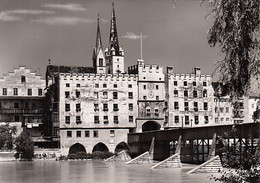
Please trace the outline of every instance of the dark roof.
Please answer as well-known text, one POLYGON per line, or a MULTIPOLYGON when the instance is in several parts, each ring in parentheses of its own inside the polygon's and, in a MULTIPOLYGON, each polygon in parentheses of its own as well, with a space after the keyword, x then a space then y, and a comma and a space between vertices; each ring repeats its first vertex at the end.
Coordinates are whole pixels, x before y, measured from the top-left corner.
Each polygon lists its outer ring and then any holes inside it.
POLYGON ((95 68, 93 67, 86 67, 70 66, 64 66, 52 65, 48 65, 46 71, 46 76, 50 76, 54 75, 58 73, 95 73, 95 68))

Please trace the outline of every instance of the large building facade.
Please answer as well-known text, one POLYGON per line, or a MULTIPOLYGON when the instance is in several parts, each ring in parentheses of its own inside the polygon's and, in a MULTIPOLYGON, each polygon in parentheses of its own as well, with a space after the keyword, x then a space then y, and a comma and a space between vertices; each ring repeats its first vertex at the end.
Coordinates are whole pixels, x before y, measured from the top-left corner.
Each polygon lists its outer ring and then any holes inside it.
POLYGON ((233 110, 230 100, 221 89, 217 83, 213 83, 211 75, 202 74, 200 68, 194 68, 192 72, 187 74, 173 72, 173 67, 168 66, 165 71, 163 66, 155 65, 146 65, 143 60, 138 60, 136 65, 128 67, 128 73, 125 72, 124 63, 124 51, 119 45, 119 39, 116 22, 115 10, 113 4, 111 19, 108 48, 103 50, 98 16, 96 42, 92 55, 93 66, 86 67, 47 65, 45 79, 22 66, 0 80, 0 109, 0 120, 4 122, 21 122, 23 127, 29 129, 40 126, 44 122, 41 135, 50 142, 47 147, 59 147, 63 155, 79 151, 91 152, 100 150, 113 152, 127 147, 127 133, 142 132, 154 130, 162 130, 172 128, 189 128, 218 125, 246 123, 255 122, 255 111, 259 109, 259 93, 257 89, 250 97, 241 97, 237 110, 233 110))

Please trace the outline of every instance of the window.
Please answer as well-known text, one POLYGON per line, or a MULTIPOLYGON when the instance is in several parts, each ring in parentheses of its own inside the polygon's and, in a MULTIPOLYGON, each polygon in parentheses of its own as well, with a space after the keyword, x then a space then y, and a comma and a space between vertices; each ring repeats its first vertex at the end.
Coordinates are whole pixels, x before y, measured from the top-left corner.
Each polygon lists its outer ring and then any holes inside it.
POLYGON ((103 58, 99 58, 99 66, 103 66, 103 58))
POLYGON ((155 116, 158 117, 159 115, 159 109, 155 109, 155 116))
POLYGON ((108 111, 108 104, 103 104, 103 111, 108 111))
POLYGON ((132 88, 132 84, 128 84, 128 88, 132 88))
POLYGON ((32 103, 32 109, 36 109, 36 103, 32 103))
POLYGON ((3 95, 7 95, 7 88, 3 88, 3 92, 2 93, 3 95))
POLYGON ((185 116, 185 125, 189 125, 189 116, 185 116))
POLYGON ((115 130, 110 130, 110 137, 114 137, 115 135, 115 130))
POLYGON ((223 123, 224 119, 225 118, 220 118, 220 122, 223 123))
POLYGON ((221 114, 222 113, 224 112, 224 108, 222 107, 219 108, 221 114))
POLYGON ((67 131, 67 137, 72 137, 72 131, 67 131))
POLYGON ((133 99, 133 92, 128 92, 128 97, 129 99, 133 99))
POLYGON ((207 90, 203 90, 203 97, 207 97, 207 90))
POLYGON ((104 124, 108 124, 108 116, 104 116, 103 118, 104 120, 104 124))
POLYGON ((99 105, 98 104, 94 104, 94 111, 99 111, 99 105))
POLYGON ((93 133, 93 137, 98 138, 98 130, 94 130, 93 133))
POLYGON ((148 98, 145 96, 143 96, 143 99, 146 100, 148 98))
POLYGON ((207 86, 207 82, 203 82, 203 86, 207 86))
POLYGON ((70 92, 69 91, 65 91, 65 98, 69 98, 70 96, 70 92))
POLYGON ((175 123, 179 123, 179 116, 175 116, 175 123))
POLYGON ((119 123, 118 118, 118 116, 114 116, 114 123, 117 124, 119 123))
POLYGON ((218 107, 215 107, 215 113, 219 112, 218 111, 218 107))
POLYGON ((106 99, 108 98, 108 94, 105 90, 103 93, 103 98, 106 99))
POLYGON ((70 111, 70 104, 65 104, 65 111, 70 111))
POLYGON ((77 112, 81 111, 81 106, 79 102, 77 105, 76 103, 76 112, 77 112))
POLYGON ((199 116, 195 116, 195 123, 196 125, 199 124, 199 116))
POLYGON ((54 114, 53 112, 53 122, 58 122, 59 120, 59 114, 55 112, 54 114))
POLYGON ((65 122, 66 124, 70 124, 70 116, 65 116, 65 122))
POLYGON ((107 88, 107 84, 103 84, 103 88, 107 88))
POLYGON ((80 98, 80 92, 78 91, 76 91, 76 98, 80 98))
POLYGON ((184 92, 184 97, 188 97, 188 91, 186 89, 184 92))
POLYGON ((82 123, 81 118, 80 116, 76 116, 76 124, 81 124, 82 123))
POLYGON ((187 86, 187 81, 184 81, 183 85, 186 86, 187 86))
POLYGON ((146 85, 143 85, 143 89, 146 90, 146 85))
POLYGON ((174 102, 174 109, 176 110, 180 109, 179 108, 178 102, 174 102))
POLYGON ((98 92, 94 92, 94 98, 97 99, 98 99, 98 92))
POLYGON ((76 87, 80 87, 80 84, 76 84, 76 87))
POLYGON ((53 130, 54 137, 57 137, 58 135, 59 128, 58 127, 54 127, 53 130))
POLYGON ((204 109, 204 110, 208 110, 208 103, 206 102, 203 103, 204 109))
POLYGON ((13 95, 18 95, 18 88, 13 88, 13 95))
POLYGON ((76 137, 81 137, 81 131, 76 131, 76 137))
POLYGON ((113 92, 113 99, 118 99, 118 93, 117 92, 113 92))
POLYGON ((204 121, 206 125, 209 121, 208 116, 204 116, 204 121))
POLYGON ((132 123, 133 121, 133 116, 129 116, 129 122, 132 123))
POLYGON ((178 82, 176 81, 174 81, 174 86, 178 86, 178 82))
POLYGON ((229 107, 226 107, 226 113, 229 113, 229 107))
POLYGON ((19 122, 20 120, 19 115, 15 115, 17 116, 14 116, 14 120, 15 122, 19 122))
POLYGON ((68 83, 66 83, 66 87, 70 87, 70 84, 68 83))
POLYGON ((99 116, 94 116, 94 122, 95 124, 99 124, 99 116))
POLYGON ((197 98, 197 91, 195 89, 193 92, 193 97, 196 98, 197 98))
POLYGON ((194 80, 193 85, 194 86, 196 86, 196 82, 194 80))
POLYGON ((14 108, 18 109, 19 107, 19 103, 14 103, 14 108))
POLYGON ((159 100, 159 96, 156 96, 156 100, 159 100))
POLYGON ((198 102, 194 102, 194 111, 198 111, 198 102))
POLYGON ((25 76, 21 76, 21 83, 25 83, 26 81, 26 77, 25 76))
POLYGON ((114 84, 114 88, 117 88, 117 84, 114 84))
POLYGON ((189 106, 188 102, 184 102, 184 110, 187 111, 189 110, 189 106))
POLYGON ((133 111, 133 104, 131 103, 129 103, 129 111, 133 111))
POLYGON ((99 84, 95 84, 95 88, 99 88, 99 84))
POLYGON ((215 118, 215 123, 219 123, 218 118, 215 118))
POLYGON ((226 121, 229 121, 229 118, 226 118, 226 121))
POLYGON ((155 86, 156 90, 159 90, 159 85, 157 85, 155 86))
POLYGON ((174 90, 174 97, 178 97, 178 90, 174 90))
POLYGON ((114 111, 118 111, 119 109, 118 108, 118 104, 113 104, 113 109, 114 111))
POLYGON ((42 96, 42 89, 38 89, 38 96, 42 96))
POLYGON ((89 137, 90 135, 90 131, 88 130, 86 131, 85 132, 85 137, 89 137))
POLYGON ((148 108, 146 110, 146 115, 149 116, 151 115, 151 110, 152 109, 148 108))

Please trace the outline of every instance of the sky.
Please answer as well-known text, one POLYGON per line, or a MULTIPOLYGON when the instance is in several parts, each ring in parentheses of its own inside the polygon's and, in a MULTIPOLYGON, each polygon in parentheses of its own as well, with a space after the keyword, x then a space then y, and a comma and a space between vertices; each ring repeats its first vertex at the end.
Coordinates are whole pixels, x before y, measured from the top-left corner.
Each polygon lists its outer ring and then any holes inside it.
POLYGON ((206 4, 200 5, 200 0, 176 0, 176 5, 174 0, 61 0, 0 0, 0 76, 5 73, 20 65, 24 65, 31 67, 32 71, 36 71, 44 74, 50 58, 53 65, 61 65, 92 66, 92 54, 96 39, 97 21, 98 13, 100 16, 100 23, 102 38, 102 42, 104 49, 108 46, 112 2, 115 2, 115 10, 119 40, 119 44, 125 52, 125 71, 130 66, 135 64, 140 57, 140 34, 142 31, 143 37, 143 58, 146 64, 157 64, 165 66, 173 66, 175 73, 191 73, 193 67, 201 67, 202 73, 207 74, 212 74, 216 66, 216 62, 221 56, 217 47, 213 48, 208 45, 207 40, 207 31, 213 24, 213 18, 206 18, 211 9, 206 4))

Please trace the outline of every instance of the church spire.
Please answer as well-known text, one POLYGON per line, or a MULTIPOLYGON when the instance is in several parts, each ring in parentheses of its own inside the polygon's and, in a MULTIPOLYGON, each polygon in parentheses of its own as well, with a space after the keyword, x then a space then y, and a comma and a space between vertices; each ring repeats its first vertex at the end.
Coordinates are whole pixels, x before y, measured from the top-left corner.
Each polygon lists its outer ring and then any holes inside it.
POLYGON ((115 55, 119 55, 120 51, 119 53, 119 44, 117 31, 116 22, 115 11, 114 6, 114 2, 112 2, 112 10, 111 21, 110 30, 109 45, 109 50, 111 51, 113 48, 115 51, 115 55))
POLYGON ((101 36, 100 30, 99 19, 99 15, 98 13, 97 24, 97 30, 96 41, 96 45, 94 49, 93 57, 96 57, 98 55, 99 51, 103 49, 102 45, 101 36))
POLYGON ((103 50, 101 38, 101 35, 99 21, 99 15, 98 13, 97 24, 97 28, 96 43, 95 48, 94 46, 92 61, 93 59, 93 65, 96 70, 96 73, 106 73, 106 71, 105 66, 106 68, 105 62, 105 58, 103 54, 103 50))

